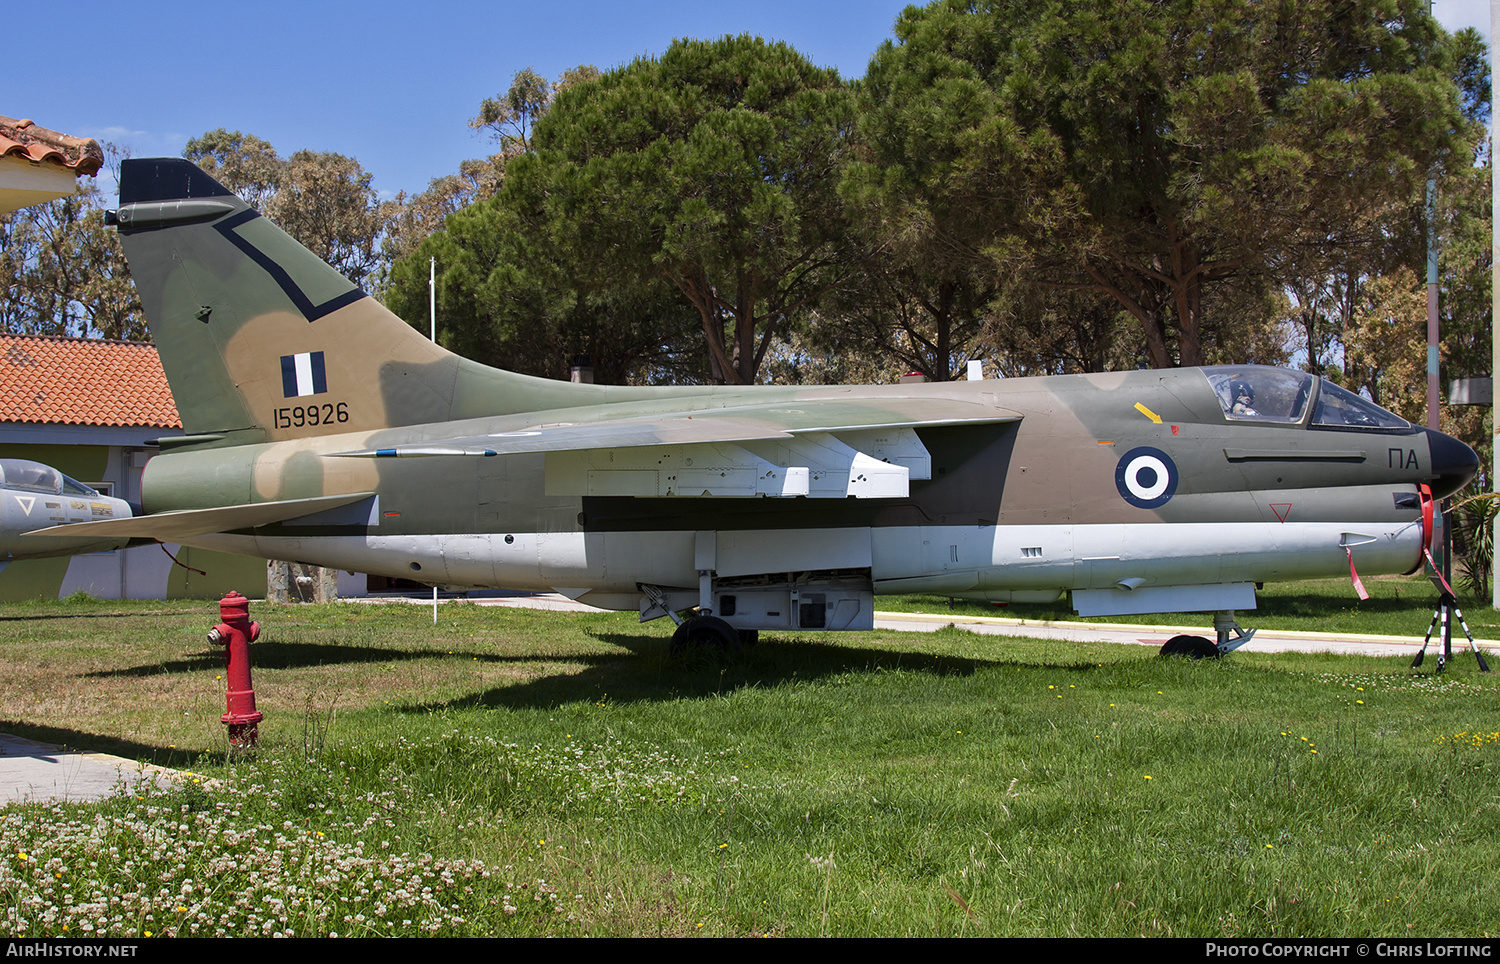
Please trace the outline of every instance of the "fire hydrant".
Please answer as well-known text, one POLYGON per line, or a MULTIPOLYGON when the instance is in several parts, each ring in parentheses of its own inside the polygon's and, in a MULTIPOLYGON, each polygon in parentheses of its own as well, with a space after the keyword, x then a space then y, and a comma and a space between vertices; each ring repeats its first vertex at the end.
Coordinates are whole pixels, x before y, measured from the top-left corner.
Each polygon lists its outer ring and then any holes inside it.
POLYGON ((220 720, 227 726, 230 745, 236 747, 254 746, 258 740, 257 725, 264 717, 255 707, 255 696, 251 680, 249 644, 258 638, 260 631, 259 624, 248 619, 248 600, 232 589, 220 602, 221 622, 207 633, 208 642, 226 646, 226 712, 220 720))

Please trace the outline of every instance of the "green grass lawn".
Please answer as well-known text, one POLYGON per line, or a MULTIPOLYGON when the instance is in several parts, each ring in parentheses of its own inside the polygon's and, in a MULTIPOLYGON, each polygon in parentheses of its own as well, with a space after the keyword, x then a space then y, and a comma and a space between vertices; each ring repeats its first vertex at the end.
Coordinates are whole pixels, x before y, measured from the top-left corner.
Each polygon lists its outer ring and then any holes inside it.
MULTIPOLYGON (((1001 640, 961 632, 769 635, 735 661, 668 661, 662 622, 639 626, 630 614, 578 615, 446 605, 436 628, 427 609, 409 606, 253 607, 265 633, 254 648, 263 746, 255 757, 230 758, 224 749, 222 664, 202 636, 218 617, 211 605, 82 603, 13 607, 0 617, 0 728, 188 769, 204 781, 90 805, 22 805, 0 811, 0 934, 45 934, 844 935, 1494 936, 1495 932, 1500 685, 1464 653, 1440 676, 1407 668, 1407 659, 1239 652, 1222 661, 1159 660, 1148 647, 1001 640)), ((1421 633, 1431 609, 1425 598, 1411 604, 1421 633)))

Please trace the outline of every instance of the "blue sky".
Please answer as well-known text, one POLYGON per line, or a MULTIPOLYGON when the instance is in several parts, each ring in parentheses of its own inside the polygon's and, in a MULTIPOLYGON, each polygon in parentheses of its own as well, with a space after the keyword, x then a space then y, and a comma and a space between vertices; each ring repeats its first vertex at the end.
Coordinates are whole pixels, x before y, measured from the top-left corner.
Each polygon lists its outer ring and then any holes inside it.
MULTIPOLYGON (((712 0, 552 0, 545 2, 430 0, 418 3, 391 0, 210 3, 117 1, 104 3, 23 3, 6 12, 9 68, 0 98, 0 114, 32 118, 44 127, 126 145, 135 156, 178 155, 189 138, 218 127, 255 134, 271 142, 284 156, 300 149, 334 151, 358 158, 382 195, 420 191, 433 178, 454 172, 462 159, 489 154, 489 143, 466 127, 482 99, 504 91, 516 70, 531 66, 550 78, 582 62, 606 69, 663 51, 674 38, 750 33, 789 43, 818 65, 835 67, 846 77, 862 76, 869 59, 890 30, 905 0, 758 0, 731 4, 712 0)), ((1435 11, 1448 30, 1474 25, 1489 34, 1489 0, 1436 0, 1435 11)))

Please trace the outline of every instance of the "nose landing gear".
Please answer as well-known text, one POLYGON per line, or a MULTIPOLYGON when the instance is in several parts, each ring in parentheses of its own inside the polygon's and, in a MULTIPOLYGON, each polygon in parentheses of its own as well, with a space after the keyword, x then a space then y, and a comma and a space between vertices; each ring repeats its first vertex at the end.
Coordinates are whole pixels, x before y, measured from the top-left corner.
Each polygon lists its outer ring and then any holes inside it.
POLYGON ((1256 630, 1246 630, 1238 624, 1233 609, 1215 613, 1214 624, 1218 639, 1217 644, 1205 637, 1185 634, 1174 636, 1165 643, 1159 652, 1160 656, 1183 656, 1194 659, 1216 658, 1242 646, 1254 637, 1256 630))

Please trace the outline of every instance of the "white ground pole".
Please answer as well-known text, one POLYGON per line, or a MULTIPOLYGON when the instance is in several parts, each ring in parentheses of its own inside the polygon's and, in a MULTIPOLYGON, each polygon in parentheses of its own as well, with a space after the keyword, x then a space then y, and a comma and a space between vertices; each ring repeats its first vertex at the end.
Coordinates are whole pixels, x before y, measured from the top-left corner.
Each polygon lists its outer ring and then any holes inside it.
MULTIPOLYGON (((432 333, 432 343, 437 346, 438 340, 438 258, 428 258, 428 323, 432 333)), ((438 586, 432 586, 432 625, 438 625, 438 586)))
MULTIPOLYGON (((1500 246, 1494 233, 1495 218, 1500 217, 1500 201, 1495 193, 1494 181, 1492 177, 1492 377, 1500 376, 1500 341, 1494 338, 1494 316, 1500 309, 1500 246)), ((1490 63, 1492 82, 1500 62, 1496 54, 1496 42, 1500 37, 1500 4, 1495 0, 1490 1, 1491 24, 1490 47, 1490 63)), ((1496 491, 1495 485, 1500 476, 1500 418, 1493 404, 1491 408, 1493 439, 1492 470, 1490 482, 1492 491, 1496 491)), ((1492 579, 1492 606, 1500 610, 1500 579, 1492 579)), ((1493 140, 1491 163, 1493 170, 1493 140)))

